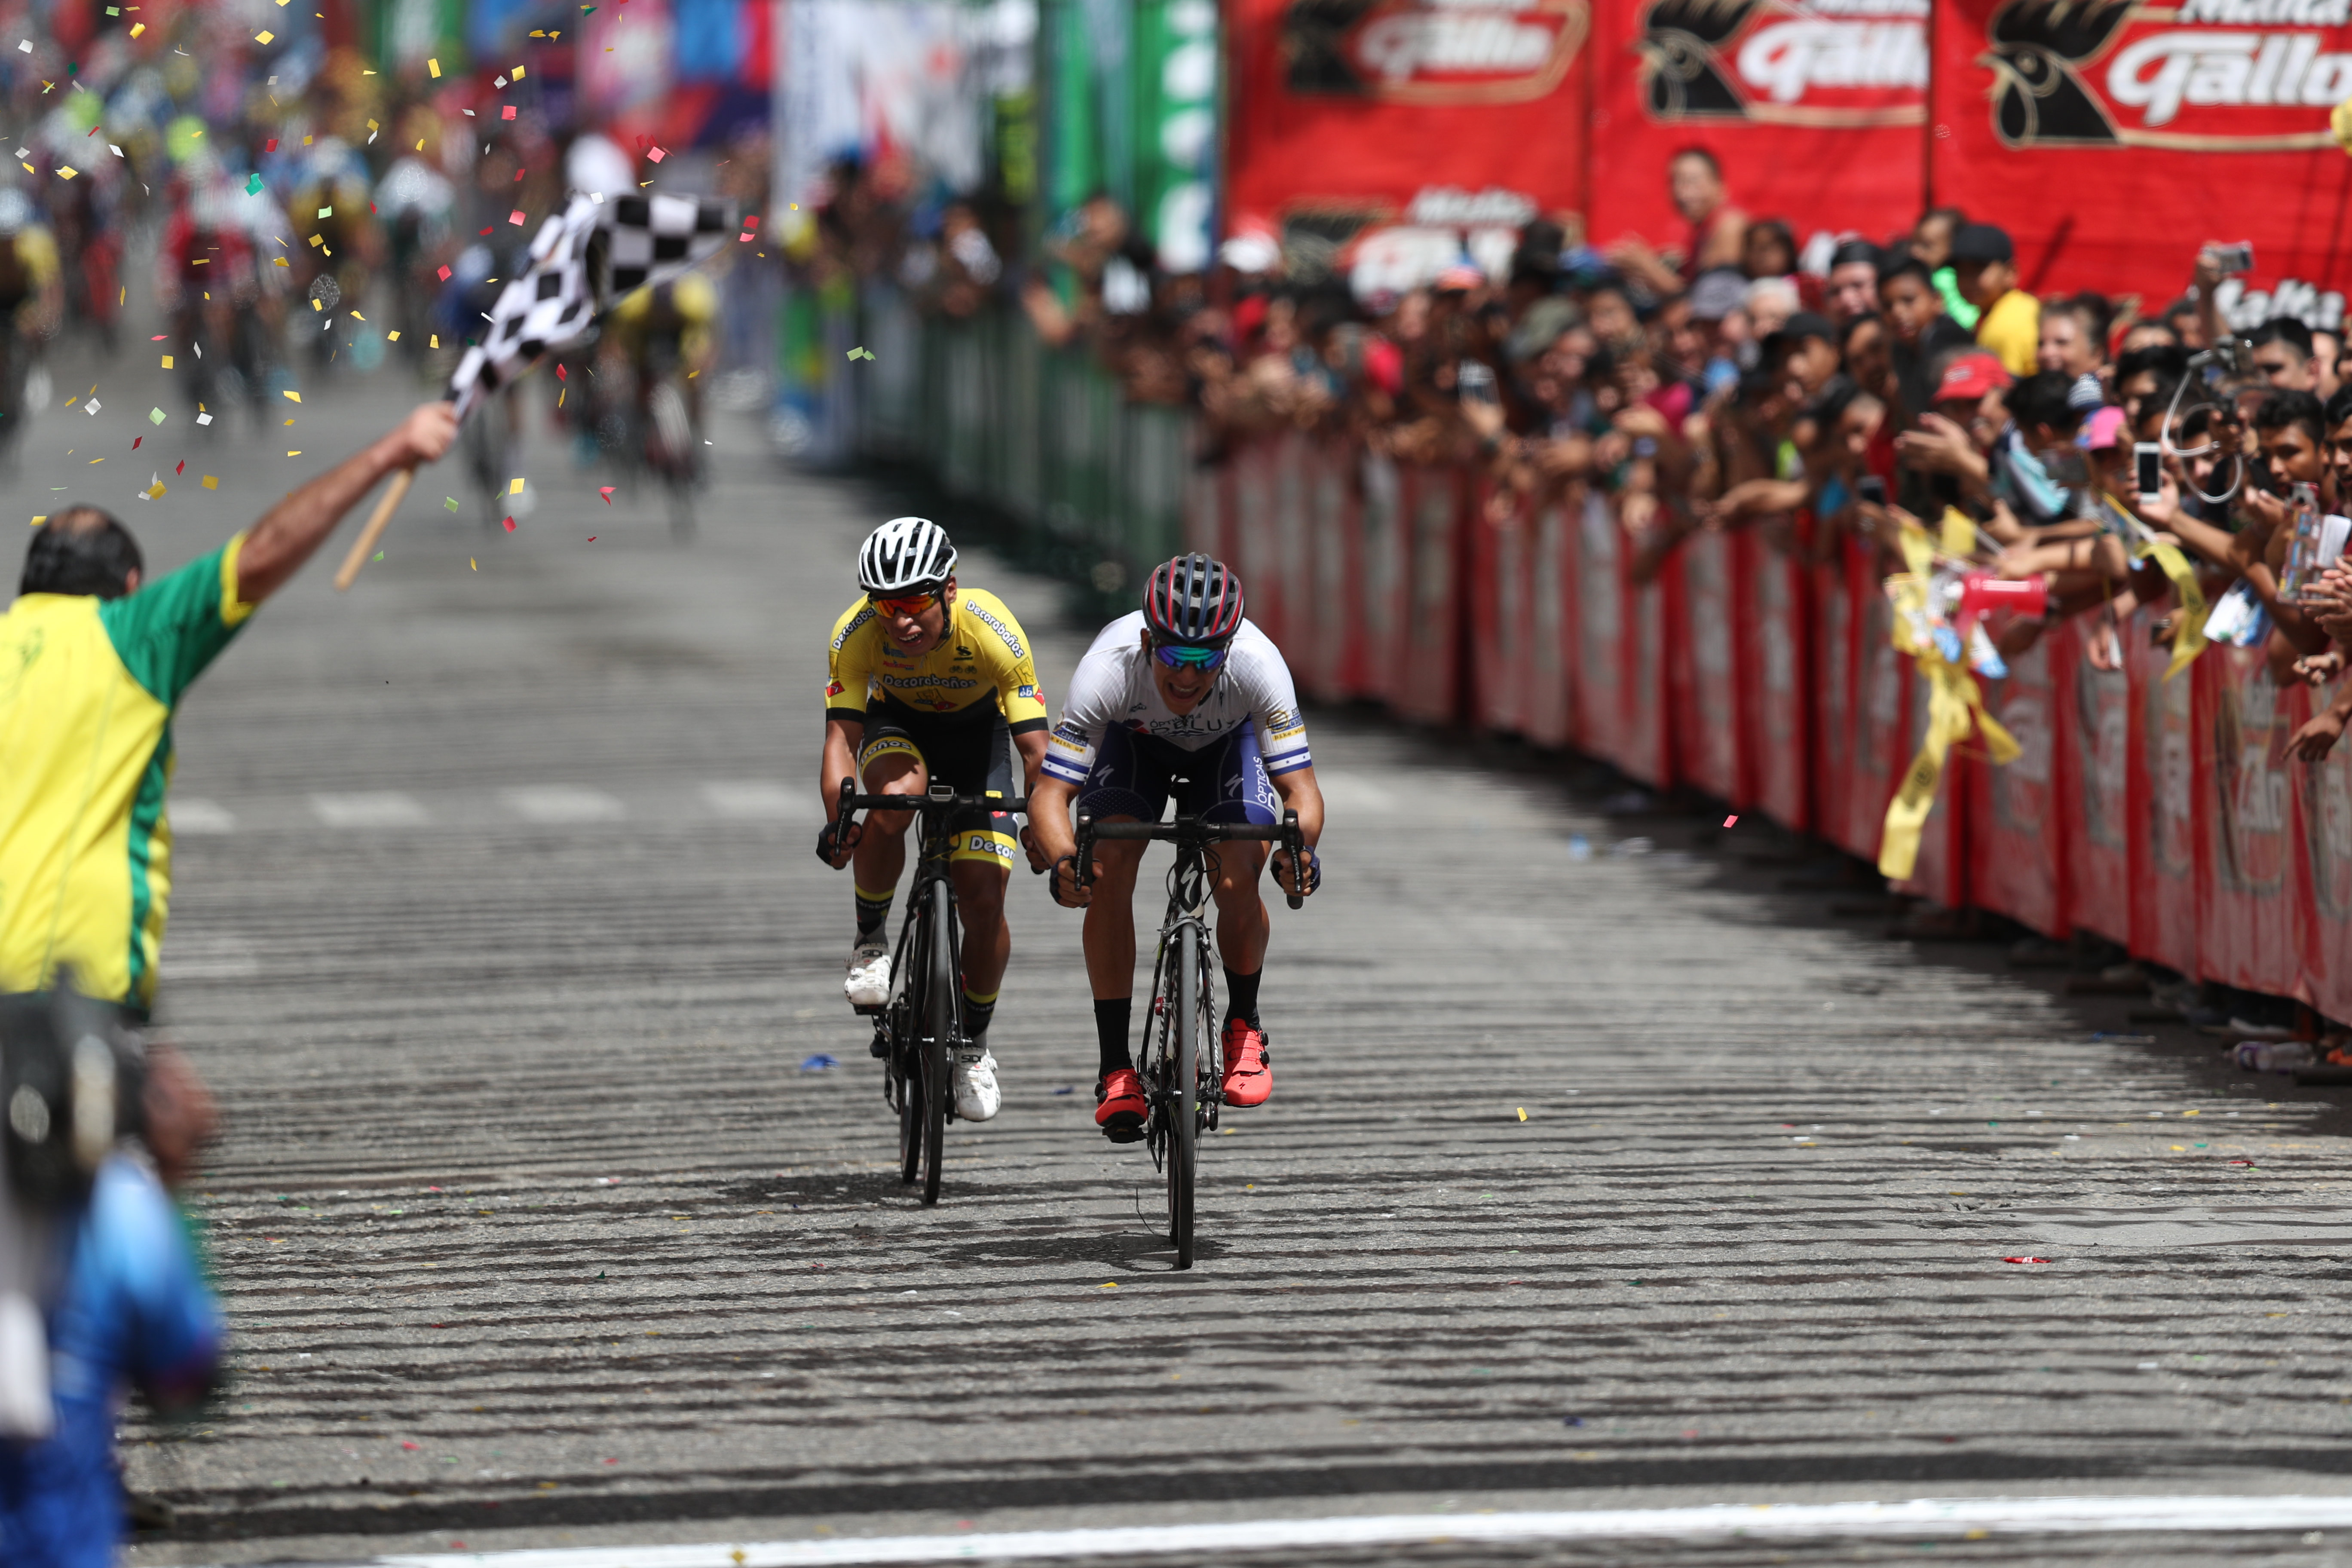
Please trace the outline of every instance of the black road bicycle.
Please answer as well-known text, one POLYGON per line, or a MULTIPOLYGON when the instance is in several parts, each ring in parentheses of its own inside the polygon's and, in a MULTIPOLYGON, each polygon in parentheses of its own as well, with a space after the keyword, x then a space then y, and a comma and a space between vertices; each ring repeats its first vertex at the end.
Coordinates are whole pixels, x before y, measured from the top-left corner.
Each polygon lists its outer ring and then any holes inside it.
MULTIPOLYGON (((1075 867, 1082 885, 1090 884, 1094 844, 1102 841, 1167 841, 1176 846, 1176 858, 1167 876, 1169 903, 1160 933, 1151 1002, 1143 1020, 1143 1038, 1138 1066, 1150 1107, 1145 1128, 1121 1141, 1143 1138, 1167 1182, 1169 1234, 1179 1270, 1192 1268, 1194 1253, 1194 1187, 1200 1134, 1215 1131, 1223 1095, 1222 1038, 1216 1022, 1213 962, 1206 918, 1213 883, 1217 844, 1232 841, 1277 841, 1296 868, 1303 863, 1304 847, 1295 811, 1286 810, 1280 826, 1213 823, 1180 813, 1171 823, 1097 822, 1084 811, 1077 817, 1075 867)), ((1287 904, 1297 910, 1303 899, 1291 893, 1287 904)))
POLYGON ((939 782, 922 795, 869 795, 856 793, 854 780, 842 780, 835 835, 845 834, 856 810, 916 813, 921 819, 921 848, 894 957, 888 998, 881 1006, 856 1009, 874 1018, 873 1054, 885 1062, 884 1099, 898 1115, 902 1183, 923 1182, 922 1203, 935 1205, 940 1194, 945 1123, 953 1116, 950 1070, 954 1049, 970 1042, 965 1033, 960 968, 961 941, 949 860, 961 833, 951 825, 958 814, 973 810, 1013 813, 1025 811, 1027 801, 992 794, 961 795, 939 782))

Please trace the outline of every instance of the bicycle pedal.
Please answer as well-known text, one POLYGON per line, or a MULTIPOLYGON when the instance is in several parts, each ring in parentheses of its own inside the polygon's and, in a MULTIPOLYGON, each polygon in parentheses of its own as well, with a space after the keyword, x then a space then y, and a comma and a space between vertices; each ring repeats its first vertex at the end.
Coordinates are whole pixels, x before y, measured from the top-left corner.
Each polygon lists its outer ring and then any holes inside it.
POLYGON ((862 1016, 876 1017, 881 1016, 887 1011, 887 1005, 865 1005, 852 1004, 853 1011, 856 1015, 862 1016))
POLYGON ((1104 1137, 1108 1141, 1116 1143, 1126 1144, 1142 1142, 1145 1136, 1145 1129, 1139 1125, 1132 1127, 1106 1127, 1101 1130, 1104 1137))

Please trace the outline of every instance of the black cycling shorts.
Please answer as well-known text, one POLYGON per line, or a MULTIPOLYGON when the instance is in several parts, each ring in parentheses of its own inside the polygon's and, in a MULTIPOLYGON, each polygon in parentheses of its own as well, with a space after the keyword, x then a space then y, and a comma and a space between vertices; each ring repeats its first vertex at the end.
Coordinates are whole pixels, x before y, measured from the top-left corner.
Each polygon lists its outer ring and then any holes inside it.
MULTIPOLYGON (((984 701, 950 714, 929 713, 887 698, 870 701, 856 761, 861 780, 870 762, 888 754, 910 755, 922 763, 930 780, 947 783, 960 795, 992 792, 1010 799, 1014 796, 1007 722, 993 702, 984 701)), ((1011 868, 1017 843, 1013 814, 973 809, 958 812, 951 821, 960 837, 950 859, 981 861, 1011 868)))
POLYGON ((1221 741, 1196 750, 1187 750, 1161 739, 1113 725, 1105 731, 1087 780, 1076 797, 1078 805, 1097 817, 1129 816, 1156 824, 1172 794, 1182 812, 1212 823, 1272 825, 1280 822, 1281 802, 1265 769, 1254 723, 1245 723, 1221 741))

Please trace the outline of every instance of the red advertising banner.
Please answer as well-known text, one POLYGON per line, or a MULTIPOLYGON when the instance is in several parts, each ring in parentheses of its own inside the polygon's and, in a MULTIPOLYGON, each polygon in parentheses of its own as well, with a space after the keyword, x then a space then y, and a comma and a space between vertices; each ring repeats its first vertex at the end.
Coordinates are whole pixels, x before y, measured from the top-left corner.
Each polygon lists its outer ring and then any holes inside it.
POLYGON ((2340 0, 2186 0, 2176 5, 2096 0, 1942 0, 1937 5, 1930 179, 1934 201, 2004 227, 2015 241, 2024 286, 2036 291, 2087 289, 2141 295, 2151 314, 2183 290, 2200 241, 2252 242, 2256 258, 2252 279, 2232 279, 2222 300, 2242 329, 2275 311, 2336 326, 2347 272, 2336 243, 2352 211, 2352 165, 2328 131, 2331 108, 2352 95, 2352 10, 2340 0))
POLYGON ((1227 229, 1255 218, 1343 244, 1360 231, 1394 225, 1514 227, 1544 212, 1581 209, 1585 171, 1585 74, 1580 58, 1591 23, 1585 0, 1225 0, 1228 47, 1227 229))
POLYGON ((2187 974, 2200 974, 2197 911, 2201 900, 2197 867, 2196 670, 2194 664, 2170 680, 2164 679, 2172 650, 2151 641, 2152 614, 2145 608, 2136 612, 2123 635, 2130 696, 2126 784, 2132 881, 2130 947, 2134 952, 2187 974))
POLYGON ((1670 201, 1666 165, 1673 153, 1687 147, 1705 148, 1718 161, 1731 201, 1753 217, 1782 216, 1796 227, 1801 244, 1810 231, 1855 229, 1879 239, 1914 222, 1922 205, 1922 137, 1928 82, 1927 0, 1600 0, 1594 10, 1592 140, 1608 156, 1596 160, 1590 217, 1591 237, 1602 246, 1630 232, 1657 246, 1686 244, 1687 225, 1670 201))

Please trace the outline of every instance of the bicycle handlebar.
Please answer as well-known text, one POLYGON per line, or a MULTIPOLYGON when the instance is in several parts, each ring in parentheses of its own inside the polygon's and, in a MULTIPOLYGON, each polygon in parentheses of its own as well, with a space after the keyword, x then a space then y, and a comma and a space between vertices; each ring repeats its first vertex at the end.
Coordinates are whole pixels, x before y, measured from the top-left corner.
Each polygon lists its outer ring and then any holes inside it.
POLYGON ((856 810, 918 813, 927 817, 943 812, 979 809, 1009 814, 1025 812, 1029 804, 1026 797, 1006 797, 993 794, 956 795, 935 785, 929 793, 914 795, 857 795, 854 780, 845 777, 842 780, 835 825, 836 834, 845 833, 856 810))
MULTIPOLYGON (((1288 853, 1295 879, 1302 873, 1305 848, 1295 810, 1286 809, 1281 825, 1207 823, 1186 817, 1169 823, 1116 822, 1097 824, 1087 812, 1078 815, 1074 870, 1078 886, 1091 886, 1092 846, 1099 841, 1158 841, 1210 843, 1232 841, 1274 841, 1288 853)), ((1304 898, 1296 892, 1285 893, 1289 909, 1301 909, 1304 898)))

